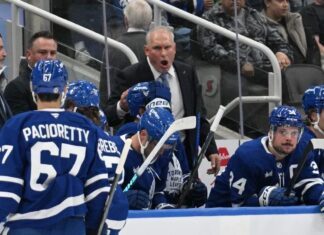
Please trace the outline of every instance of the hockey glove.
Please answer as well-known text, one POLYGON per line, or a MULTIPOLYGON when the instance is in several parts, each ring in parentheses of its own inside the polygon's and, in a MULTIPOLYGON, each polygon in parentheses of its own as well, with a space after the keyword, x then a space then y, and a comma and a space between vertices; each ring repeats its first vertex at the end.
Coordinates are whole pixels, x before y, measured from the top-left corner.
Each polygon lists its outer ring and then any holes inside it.
POLYGON ((322 192, 322 194, 319 200, 320 211, 323 213, 324 213, 324 192, 322 192))
POLYGON ((289 206, 296 205, 298 201, 298 199, 293 191, 289 196, 285 196, 286 188, 271 186, 266 186, 260 191, 259 198, 259 202, 260 206, 289 206))
POLYGON ((126 193, 129 204, 129 209, 133 210, 137 210, 148 209, 149 207, 150 201, 149 196, 146 192, 139 190, 130 190, 126 192, 126 193))
MULTIPOLYGON (((205 204, 207 200, 207 188, 205 184, 203 183, 198 179, 196 179, 193 184, 186 198, 185 203, 188 207, 199 207, 205 204)), ((187 183, 187 181, 184 185, 185 188, 187 183)))

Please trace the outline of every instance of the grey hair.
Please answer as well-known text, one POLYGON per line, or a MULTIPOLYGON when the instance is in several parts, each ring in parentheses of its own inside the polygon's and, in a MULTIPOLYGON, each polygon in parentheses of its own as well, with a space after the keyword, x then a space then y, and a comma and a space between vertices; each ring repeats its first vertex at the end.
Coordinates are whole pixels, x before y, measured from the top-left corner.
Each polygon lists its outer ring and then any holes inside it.
POLYGON ((139 29, 148 30, 150 25, 152 21, 152 15, 153 15, 151 6, 144 0, 131 0, 126 6, 124 10, 124 16, 126 17, 128 24, 129 27, 131 27, 139 29))
POLYGON ((172 42, 174 42, 174 34, 172 28, 168 26, 164 26, 162 25, 160 26, 156 26, 150 29, 146 35, 146 45, 150 44, 151 34, 157 31, 162 31, 167 32, 170 36, 172 42))

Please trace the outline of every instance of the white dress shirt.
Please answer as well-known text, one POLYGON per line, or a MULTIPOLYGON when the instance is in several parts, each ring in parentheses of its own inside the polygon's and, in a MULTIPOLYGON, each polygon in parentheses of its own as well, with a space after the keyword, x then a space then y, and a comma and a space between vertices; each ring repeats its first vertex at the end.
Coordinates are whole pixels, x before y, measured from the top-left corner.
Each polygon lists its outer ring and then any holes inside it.
MULTIPOLYGON (((179 119, 183 117, 184 115, 184 110, 183 99, 179 83, 173 64, 168 71, 169 75, 169 77, 168 81, 171 94, 171 103, 172 113, 175 119, 179 119)), ((161 74, 160 72, 159 72, 153 67, 148 58, 147 59, 147 60, 153 74, 155 80, 158 80, 161 74)))

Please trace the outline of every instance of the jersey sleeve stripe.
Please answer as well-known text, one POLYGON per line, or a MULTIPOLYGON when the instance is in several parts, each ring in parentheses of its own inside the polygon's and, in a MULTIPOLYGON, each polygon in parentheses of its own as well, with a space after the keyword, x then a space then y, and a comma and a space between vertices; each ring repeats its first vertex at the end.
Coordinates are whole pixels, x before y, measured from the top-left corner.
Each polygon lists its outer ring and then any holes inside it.
POLYGON ((126 222, 126 220, 120 220, 122 221, 114 220, 106 219, 106 221, 105 221, 107 225, 107 226, 109 229, 120 230, 125 226, 126 222))
POLYGON ((322 185, 323 183, 324 182, 320 179, 316 180, 313 180, 315 181, 306 184, 302 192, 301 191, 302 198, 304 195, 307 191, 309 189, 315 185, 322 185))
POLYGON ((19 178, 7 176, 0 176, 0 181, 5 182, 9 182, 18 184, 22 185, 24 184, 24 180, 23 180, 19 178))
POLYGON ((312 182, 316 182, 320 184, 323 184, 323 180, 319 178, 312 178, 310 179, 305 179, 300 181, 296 184, 295 184, 294 188, 297 188, 305 184, 312 183, 312 182))
POLYGON ((85 186, 86 187, 96 182, 97 181, 104 179, 108 179, 108 174, 100 174, 98 175, 97 175, 91 178, 86 181, 85 186))
POLYGON ((54 216, 58 214, 67 208, 77 206, 84 204, 84 195, 82 194, 77 196, 71 197, 69 197, 64 200, 59 204, 51 208, 41 210, 37 211, 34 211, 22 214, 16 213, 18 214, 13 214, 12 216, 8 216, 8 221, 13 221, 26 219, 31 220, 38 220, 48 218, 54 216))
POLYGON ((94 191, 88 195, 87 195, 85 200, 87 201, 85 202, 88 202, 95 198, 96 197, 101 193, 104 192, 108 192, 109 194, 110 190, 110 187, 103 187, 101 188, 100 188, 94 191))
POLYGON ((6 198, 10 198, 14 200, 18 203, 20 203, 21 197, 16 194, 8 192, 0 192, 0 198, 2 197, 6 198))

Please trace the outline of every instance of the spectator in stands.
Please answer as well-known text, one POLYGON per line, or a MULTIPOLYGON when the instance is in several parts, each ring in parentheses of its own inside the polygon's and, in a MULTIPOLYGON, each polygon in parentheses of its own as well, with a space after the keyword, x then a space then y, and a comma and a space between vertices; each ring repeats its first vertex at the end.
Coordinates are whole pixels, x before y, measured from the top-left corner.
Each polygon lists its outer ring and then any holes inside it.
POLYGON ((7 84, 7 79, 5 75, 4 71, 6 67, 4 64, 5 59, 7 55, 6 51, 4 47, 4 44, 3 39, 1 33, 0 34, 0 88, 1 92, 3 92, 5 87, 7 84))
POLYGON ((246 5, 251 8, 255 9, 260 12, 262 11, 264 3, 263 0, 246 0, 246 5))
MULTIPOLYGON (((73 22, 90 29, 100 34, 104 34, 104 30, 103 6, 101 1, 95 0, 64 0, 65 9, 68 9, 67 14, 67 18, 73 22)), ((100 69, 99 63, 102 57, 103 45, 93 40, 78 33, 72 31, 70 34, 75 51, 75 59, 83 63, 91 66, 100 69)), ((125 30, 123 23, 123 9, 128 1, 125 0, 106 0, 106 13, 107 31, 108 37, 115 39, 119 37, 125 30)))
POLYGON ((277 29, 283 39, 292 47, 293 53, 294 63, 296 64, 307 63, 307 46, 306 37, 302 21, 302 16, 298 13, 293 13, 289 11, 289 0, 264 0, 264 8, 262 12, 267 18, 268 24, 273 27, 277 29))
MULTIPOLYGON (((268 94, 268 72, 273 70, 270 62, 265 54, 258 49, 239 42, 239 61, 237 61, 236 46, 236 42, 220 34, 215 33, 199 25, 197 35, 201 48, 202 58, 212 64, 220 65, 221 71, 220 89, 221 103, 225 105, 239 96, 238 77, 238 69, 237 62, 239 63, 241 79, 242 96, 262 96, 268 94)), ((250 38, 267 46, 271 49, 277 58, 277 59, 282 70, 291 64, 293 57, 293 53, 289 45, 284 40, 276 29, 267 24, 267 20, 261 13, 254 9, 245 6, 245 0, 237 0, 237 13, 238 33, 250 38)), ((234 4, 233 0, 222 0, 215 4, 213 8, 203 14, 203 18, 235 33, 234 4)), ((267 124, 266 119, 268 112, 266 104, 244 104, 244 123, 245 127, 252 127, 252 130, 246 130, 255 137, 267 132, 267 124)), ((238 125, 240 116, 236 108, 234 111, 227 114, 226 118, 231 121, 231 128, 235 130, 238 125)))
MULTIPOLYGON (((275 54, 282 69, 283 69, 290 65, 293 58, 292 52, 289 46, 280 35, 276 29, 268 25, 265 17, 254 9, 245 6, 245 0, 237 0, 238 26, 238 33, 248 37, 270 47, 275 54)), ((202 54, 203 58, 213 63, 220 65, 222 69, 230 71, 236 71, 236 60, 235 41, 213 32, 203 27, 199 27, 198 34, 198 38, 202 46, 202 54)), ((269 61, 262 52, 258 50, 240 43, 240 62, 242 75, 249 77, 253 77, 255 74, 255 68, 259 68, 267 71, 271 69, 269 61)), ((234 32, 235 31, 234 10, 233 0, 223 0, 219 3, 215 4, 213 8, 203 14, 203 18, 225 28, 234 32)), ((253 80, 258 80, 263 79, 259 76, 253 80)))
POLYGON ((36 62, 40 60, 51 59, 55 59, 57 54, 57 42, 51 33, 47 31, 41 31, 34 34, 29 40, 27 47, 26 56, 26 60, 21 60, 19 71, 19 76, 10 82, 8 84, 4 92, 4 95, 14 115, 19 113, 36 109, 36 105, 33 99, 32 94, 30 87, 30 77, 32 69, 36 62))
MULTIPOLYGON (((127 100, 128 87, 129 88, 139 82, 158 80, 164 79, 168 87, 169 85, 171 92, 171 99, 172 113, 176 119, 186 116, 197 115, 199 112, 201 116, 200 123, 200 143, 203 144, 210 128, 205 116, 205 109, 201 94, 201 88, 199 84, 195 70, 186 64, 174 60, 176 49, 173 34, 168 27, 162 26, 153 28, 149 31, 146 37, 145 53, 148 59, 128 67, 113 77, 111 82, 112 92, 108 100, 101 103, 103 110, 109 117, 108 121, 111 126, 115 126, 123 122, 128 122, 135 119, 129 115, 129 110, 127 100)), ((185 132, 185 138, 184 143, 189 161, 190 168, 192 169, 197 150, 195 150, 196 136, 195 130, 190 130, 185 132)), ((213 171, 218 173, 220 159, 217 153, 215 141, 212 141, 208 149, 206 154, 211 161, 213 171)))
POLYGON ((273 109, 270 115, 269 120, 270 127, 268 135, 257 139, 246 142, 239 147, 231 158, 224 172, 216 178, 215 185, 212 189, 205 207, 227 207, 250 206, 288 206, 301 204, 312 205, 316 205, 320 204, 321 211, 324 212, 324 184, 318 173, 317 165, 314 161, 314 156, 312 152, 307 156, 305 166, 296 181, 293 188, 294 190, 286 196, 286 190, 289 185, 294 173, 292 169, 296 167, 309 140, 307 136, 303 135, 303 122, 300 114, 294 107, 286 106, 280 106, 273 109))
MULTIPOLYGON (((312 87, 306 90, 303 96, 302 102, 305 114, 307 115, 306 120, 307 128, 305 128, 304 132, 309 135, 309 138, 324 138, 324 85, 312 87)), ((319 168, 319 173, 324 180, 324 150, 315 150, 315 160, 319 168)))
MULTIPOLYGON (((127 32, 121 35, 117 40, 122 43, 129 47, 135 54, 139 61, 144 61, 146 58, 144 51, 146 33, 148 30, 152 21, 152 9, 150 5, 144 0, 134 0, 128 3, 124 9, 124 21, 127 28, 127 32)), ((113 77, 117 69, 124 69, 131 64, 128 57, 123 53, 119 50, 109 46, 108 57, 109 55, 110 76, 113 77)), ((100 82, 99 86, 100 94, 100 99, 101 103, 106 102, 108 98, 107 85, 107 74, 105 57, 105 53, 103 53, 103 64, 101 65, 100 82)))
POLYGON ((309 57, 313 59, 313 63, 322 66, 323 70, 324 70, 324 0, 315 0, 312 4, 304 7, 301 11, 303 22, 307 38, 308 49, 309 57))
MULTIPOLYGON (((11 111, 4 97, 1 88, 0 93, 0 129, 4 124, 12 115, 11 111)), ((6 53, 6 49, 5 51, 3 39, 1 33, 0 35, 0 79, 1 87, 7 80, 4 73, 5 66, 3 64, 7 54, 6 53)))
MULTIPOLYGON (((133 0, 128 3, 124 9, 124 20, 127 31, 119 37, 116 40, 124 44, 130 48, 134 52, 137 57, 139 61, 144 61, 146 57, 144 53, 145 37, 150 25, 152 21, 152 9, 150 5, 144 0, 133 0)), ((124 53, 119 50, 109 46, 109 65, 116 68, 123 69, 131 64, 129 60, 124 53)), ((103 75, 107 74, 102 72, 103 75)))
MULTIPOLYGON (((163 2, 164 2, 178 8, 187 12, 195 15, 200 16, 204 13, 203 12, 208 10, 213 6, 214 2, 213 0, 191 0, 187 1, 175 0, 163 0, 163 2)), ((181 18, 175 16, 171 14, 168 14, 168 21, 172 26, 176 27, 180 26, 184 26, 189 23, 187 23, 181 18)))

